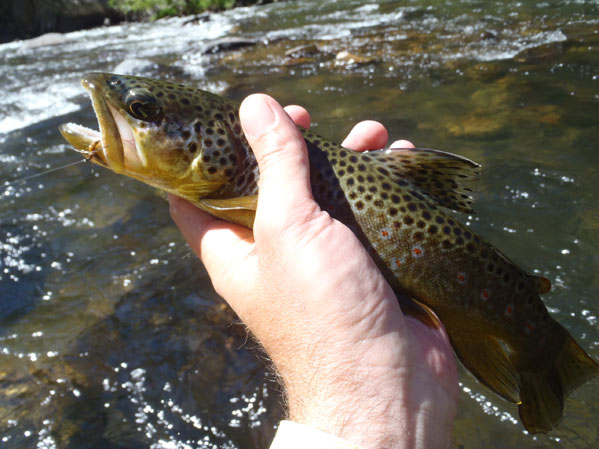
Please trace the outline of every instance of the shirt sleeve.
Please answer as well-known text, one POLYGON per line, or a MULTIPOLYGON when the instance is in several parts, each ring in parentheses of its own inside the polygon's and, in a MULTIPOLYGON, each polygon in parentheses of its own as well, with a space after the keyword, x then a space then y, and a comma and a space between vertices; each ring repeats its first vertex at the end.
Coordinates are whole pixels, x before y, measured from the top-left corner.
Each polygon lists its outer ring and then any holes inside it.
POLYGON ((280 423, 274 439, 269 449, 365 449, 360 446, 333 435, 305 425, 286 420, 280 421, 280 423))

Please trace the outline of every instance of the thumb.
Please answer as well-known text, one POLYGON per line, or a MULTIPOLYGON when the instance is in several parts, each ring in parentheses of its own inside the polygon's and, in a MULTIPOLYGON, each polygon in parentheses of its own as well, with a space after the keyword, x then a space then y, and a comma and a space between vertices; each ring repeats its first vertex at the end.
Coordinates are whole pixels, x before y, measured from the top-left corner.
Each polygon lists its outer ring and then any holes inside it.
POLYGON ((255 230, 259 230, 260 224, 269 223, 269 228, 282 226, 286 227, 290 224, 305 221, 307 214, 315 207, 310 186, 309 163, 304 139, 296 125, 278 103, 268 95, 254 94, 244 100, 240 108, 240 119, 246 137, 255 154, 260 173, 260 191, 255 230), (313 208, 305 208, 309 204, 313 204, 313 208))

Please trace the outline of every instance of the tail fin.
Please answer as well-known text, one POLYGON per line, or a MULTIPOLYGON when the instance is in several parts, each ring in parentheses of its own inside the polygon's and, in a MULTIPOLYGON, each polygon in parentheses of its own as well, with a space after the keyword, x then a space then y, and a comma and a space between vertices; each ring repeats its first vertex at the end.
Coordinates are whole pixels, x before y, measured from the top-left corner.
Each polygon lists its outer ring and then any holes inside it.
POLYGON ((560 350, 555 354, 555 358, 548 360, 546 364, 537 366, 533 369, 519 370, 520 384, 520 393, 519 414, 524 427, 531 433, 545 433, 556 427, 561 419, 564 402, 564 398, 575 389, 599 374, 599 365, 585 353, 585 352, 566 331, 566 338, 560 350))

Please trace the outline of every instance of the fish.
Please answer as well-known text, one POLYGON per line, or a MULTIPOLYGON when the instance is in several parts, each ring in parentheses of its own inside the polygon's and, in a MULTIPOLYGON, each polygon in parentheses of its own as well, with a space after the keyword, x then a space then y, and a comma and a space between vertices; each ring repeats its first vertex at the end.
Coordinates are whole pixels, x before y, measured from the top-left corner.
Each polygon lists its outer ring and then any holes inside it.
MULTIPOLYGON (((451 211, 472 214, 472 182, 479 178, 480 165, 460 155, 429 149, 385 149, 357 153, 327 140, 306 129, 299 127, 306 143, 310 166, 310 181, 314 198, 321 208, 350 228, 364 245, 394 291, 404 312, 432 325, 443 324, 458 359, 480 382, 507 401, 517 404, 521 423, 530 434, 549 432, 560 423, 567 395, 599 374, 599 365, 580 347, 565 328, 551 317, 540 296, 551 291, 549 279, 527 273, 491 244, 461 223, 451 211)), ((147 78, 106 73, 88 73, 82 79, 82 86, 89 92, 100 130, 96 131, 74 123, 61 124, 60 131, 67 141, 94 163, 183 198, 213 216, 252 229, 257 203, 259 173, 257 163, 241 128, 237 103, 191 86, 147 78)))

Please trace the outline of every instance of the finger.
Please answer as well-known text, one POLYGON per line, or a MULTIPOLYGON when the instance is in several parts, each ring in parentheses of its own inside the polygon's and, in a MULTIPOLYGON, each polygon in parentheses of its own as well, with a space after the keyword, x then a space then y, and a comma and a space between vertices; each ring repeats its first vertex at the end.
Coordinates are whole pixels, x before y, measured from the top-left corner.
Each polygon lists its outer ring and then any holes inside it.
POLYGON ((297 125, 301 126, 305 128, 310 128, 311 119, 308 111, 304 108, 300 106, 296 105, 289 105, 284 108, 285 111, 297 125))
POLYGON ((217 219, 198 209, 186 200, 169 194, 168 198, 172 220, 176 223, 188 244, 204 264, 217 290, 221 293, 230 279, 230 272, 234 270, 241 275, 249 271, 244 269, 239 265, 248 260, 253 250, 253 238, 252 231, 246 228, 217 219))
POLYGON ((411 142, 407 140, 396 140, 398 141, 394 141, 391 145, 390 148, 415 148, 415 145, 411 142))
POLYGON ((388 133, 385 127, 381 123, 374 121, 368 120, 357 123, 353 128, 343 142, 342 146, 358 151, 373 150, 385 148, 388 140, 388 133))
MULTIPOLYGON (((304 139, 296 125, 277 102, 267 95, 255 94, 245 99, 240 108, 240 117, 244 132, 255 154, 260 173, 260 191, 256 221, 260 223, 260 216, 268 216, 269 220, 282 220, 289 223, 300 219, 302 223, 311 210, 305 206, 313 202, 309 178, 309 166, 304 139)), ((286 226, 283 222, 278 225, 286 226)))

